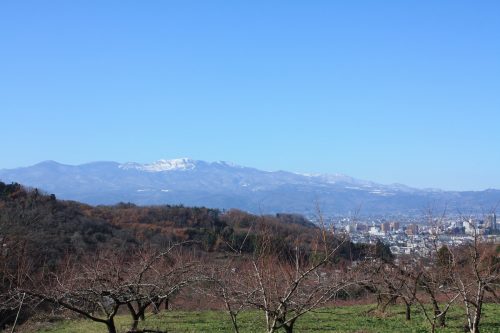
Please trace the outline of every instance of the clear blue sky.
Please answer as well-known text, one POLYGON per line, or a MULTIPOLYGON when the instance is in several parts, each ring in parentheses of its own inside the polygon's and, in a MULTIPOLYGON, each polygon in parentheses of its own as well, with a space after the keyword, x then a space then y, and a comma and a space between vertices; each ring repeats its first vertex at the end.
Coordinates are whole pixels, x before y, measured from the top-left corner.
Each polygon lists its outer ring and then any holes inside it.
POLYGON ((48 159, 70 164, 101 160, 149 162, 162 158, 189 157, 210 161, 225 160, 266 170, 286 170, 304 172, 342 173, 383 183, 403 183, 411 186, 456 189, 500 188, 500 1, 89 1, 0 1, 0 119, 2 138, 0 149, 0 169, 24 166, 48 159))

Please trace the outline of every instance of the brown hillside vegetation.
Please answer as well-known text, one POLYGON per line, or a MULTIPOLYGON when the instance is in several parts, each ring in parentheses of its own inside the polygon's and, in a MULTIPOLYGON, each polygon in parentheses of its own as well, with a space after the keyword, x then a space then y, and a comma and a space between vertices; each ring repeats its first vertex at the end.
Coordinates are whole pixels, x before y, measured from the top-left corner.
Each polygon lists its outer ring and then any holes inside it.
MULTIPOLYGON (((234 332, 239 332, 240 314, 246 311, 261 312, 268 333, 280 331, 293 332, 296 322, 311 311, 325 305, 334 306, 338 300, 359 301, 368 294, 374 295, 378 302, 378 313, 384 313, 388 304, 400 301, 406 306, 405 320, 411 320, 412 307, 418 307, 424 315, 432 332, 447 324, 447 314, 452 304, 462 304, 467 331, 479 333, 483 303, 498 300, 500 276, 499 246, 482 243, 477 236, 468 246, 436 249, 429 257, 393 257, 388 247, 381 242, 372 245, 352 243, 346 235, 335 235, 323 225, 315 226, 299 215, 279 214, 272 216, 259 216, 236 210, 224 212, 204 207, 164 206, 142 207, 127 203, 95 207, 71 201, 60 201, 35 189, 27 189, 17 184, 0 184, 0 327, 21 324, 35 314, 59 313, 64 310, 104 325, 110 333, 117 333, 115 318, 120 311, 130 314, 130 332, 138 332, 147 311, 158 312, 175 300, 190 299, 205 299, 228 314, 234 332)), ((208 302, 198 302, 196 310, 206 310, 208 302)))

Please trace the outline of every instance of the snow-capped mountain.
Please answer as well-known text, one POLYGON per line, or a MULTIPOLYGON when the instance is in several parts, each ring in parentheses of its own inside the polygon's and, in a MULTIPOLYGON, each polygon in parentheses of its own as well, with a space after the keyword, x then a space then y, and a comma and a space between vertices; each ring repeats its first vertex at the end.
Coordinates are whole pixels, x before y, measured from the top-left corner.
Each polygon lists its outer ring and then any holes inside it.
POLYGON ((419 213, 430 205, 438 204, 462 210, 485 210, 490 209, 500 202, 500 191, 492 190, 473 192, 456 192, 416 189, 399 184, 383 185, 368 181, 356 179, 343 174, 300 174, 284 171, 269 172, 233 164, 229 162, 208 162, 183 158, 169 160, 165 159, 150 164, 106 162, 96 162, 74 166, 61 164, 53 161, 47 161, 28 167, 0 171, 0 180, 4 182, 18 182, 25 185, 39 188, 60 198, 80 201, 92 204, 112 204, 120 202, 133 202, 139 204, 171 204, 200 205, 225 209, 237 208, 259 213, 292 212, 307 214, 314 213, 318 203, 325 214, 343 214, 361 207, 362 214, 372 214, 419 213))
POLYGON ((196 168, 195 161, 188 158, 180 158, 178 159, 174 159, 168 160, 162 159, 150 164, 142 164, 131 162, 119 165, 118 167, 124 169, 134 169, 142 171, 155 172, 169 171, 180 170, 190 170, 196 168))

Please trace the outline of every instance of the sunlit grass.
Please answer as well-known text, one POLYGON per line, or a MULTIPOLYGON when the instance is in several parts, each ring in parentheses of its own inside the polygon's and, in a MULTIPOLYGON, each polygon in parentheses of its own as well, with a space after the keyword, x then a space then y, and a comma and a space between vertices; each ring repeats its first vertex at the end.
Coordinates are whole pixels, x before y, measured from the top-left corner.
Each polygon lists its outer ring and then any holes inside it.
MULTIPOLYGON (((373 305, 360 305, 319 309, 300 318, 296 324, 296 332, 352 332, 375 333, 397 332, 410 333, 429 332, 429 325, 421 313, 415 306, 412 310, 412 318, 410 322, 405 321, 404 307, 398 306, 389 307, 387 313, 382 316, 374 314, 373 305)), ((229 318, 224 312, 214 311, 190 312, 180 311, 170 311, 154 315, 148 315, 146 321, 141 323, 140 327, 152 329, 160 329, 164 331, 189 333, 193 332, 231 332, 232 328, 229 318)), ((70 333, 107 332, 105 325, 86 320, 74 320, 54 323, 51 327, 38 331, 38 333, 70 333)), ((481 325, 481 333, 500 333, 500 305, 486 304, 481 325)), ((264 319, 261 313, 254 311, 246 311, 240 315, 241 333, 264 332, 264 319)), ((436 332, 447 333, 463 332, 465 320, 462 307, 453 307, 447 317, 447 328, 439 328, 436 332)), ((116 317, 118 332, 126 332, 130 324, 130 318, 125 315, 116 317)))

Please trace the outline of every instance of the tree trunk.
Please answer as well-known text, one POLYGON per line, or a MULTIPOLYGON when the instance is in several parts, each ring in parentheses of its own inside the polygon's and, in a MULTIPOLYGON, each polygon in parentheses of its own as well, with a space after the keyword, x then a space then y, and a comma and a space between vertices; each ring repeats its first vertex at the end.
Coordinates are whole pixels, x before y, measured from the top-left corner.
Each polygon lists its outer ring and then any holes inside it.
POLYGON ((480 284, 478 290, 479 288, 478 294, 477 301, 475 309, 473 325, 472 333, 479 333, 479 325, 482 313, 482 309, 484 293, 484 289, 482 288, 482 284, 480 284))
POLYGON ((409 303, 405 302, 405 318, 408 322, 409 321, 411 320, 411 305, 409 303))
POLYGON ((384 313, 387 305, 387 303, 384 298, 380 295, 377 298, 377 308, 379 312, 384 313))
POLYGON ((137 313, 135 310, 135 309, 131 303, 127 303, 127 306, 132 317, 131 331, 136 331, 138 327, 139 317, 138 311, 137 313))
POLYGON ((394 304, 397 299, 397 297, 391 296, 385 296, 379 295, 377 298, 377 308, 381 313, 385 313, 389 305, 394 304))
POLYGON ((434 313, 435 317, 436 316, 439 327, 445 327, 446 325, 446 314, 442 312, 439 310, 435 310, 434 313))
POLYGON ((471 333, 479 333, 479 325, 481 314, 481 308, 479 307, 477 308, 476 309, 474 319, 472 322, 472 327, 470 330, 471 333))
POLYGON ((164 300, 163 299, 159 299, 159 300, 152 302, 153 308, 152 310, 154 314, 158 314, 159 313, 161 309, 160 309, 162 304, 164 300))
POLYGON ((230 313, 229 311, 231 319, 233 326, 233 328, 235 333, 239 333, 239 328, 237 320, 237 315, 234 313, 230 311, 230 313))
POLYGON ((436 299, 433 296, 432 298, 432 302, 434 311, 434 315, 437 320, 439 327, 445 327, 446 325, 446 314, 442 312, 439 308, 439 306, 436 299))
POLYGON ((108 319, 110 320, 106 321, 106 325, 108 330, 108 333, 117 333, 114 321, 113 319, 108 319))
POLYGON ((137 316, 133 316, 133 319, 131 327, 131 331, 136 331, 138 327, 139 319, 139 317, 137 316))
POLYGON ((291 322, 291 323, 287 325, 283 325, 283 327, 286 333, 293 333, 293 330, 294 322, 291 322))
POLYGON ((382 302, 382 298, 380 294, 377 294, 377 309, 380 310, 381 310, 382 302))

